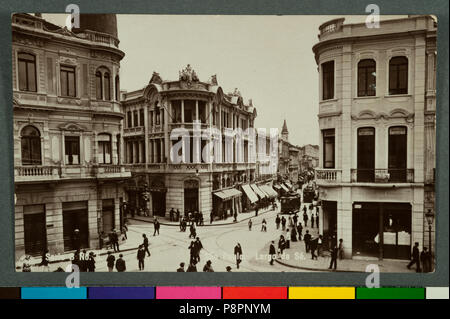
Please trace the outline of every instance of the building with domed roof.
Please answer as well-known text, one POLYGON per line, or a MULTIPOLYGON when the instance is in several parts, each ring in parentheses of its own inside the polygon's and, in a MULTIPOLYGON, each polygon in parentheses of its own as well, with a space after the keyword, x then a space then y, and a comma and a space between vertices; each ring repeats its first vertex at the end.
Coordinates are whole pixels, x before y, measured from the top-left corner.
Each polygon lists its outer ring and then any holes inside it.
POLYGON ((15 198, 15 233, 16 259, 24 254, 41 255, 46 248, 52 254, 72 251, 78 248, 98 248, 100 244, 100 234, 110 232, 113 228, 120 229, 122 221, 120 211, 124 196, 123 187, 124 181, 131 176, 123 164, 121 138, 123 114, 119 94, 120 62, 124 56, 118 45, 115 15, 80 15, 80 28, 70 31, 65 27, 60 27, 42 19, 40 15, 14 14, 12 18, 12 72, 15 198))

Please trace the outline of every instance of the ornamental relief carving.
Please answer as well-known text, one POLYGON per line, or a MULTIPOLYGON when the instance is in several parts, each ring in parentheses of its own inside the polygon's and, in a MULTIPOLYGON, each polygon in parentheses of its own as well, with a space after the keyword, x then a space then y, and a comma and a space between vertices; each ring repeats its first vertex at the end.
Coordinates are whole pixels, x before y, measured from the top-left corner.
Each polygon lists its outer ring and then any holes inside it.
POLYGON ((16 34, 13 34, 13 43, 16 43, 20 44, 33 46, 42 47, 45 45, 45 41, 41 39, 37 38, 33 38, 24 36, 20 36, 16 34))

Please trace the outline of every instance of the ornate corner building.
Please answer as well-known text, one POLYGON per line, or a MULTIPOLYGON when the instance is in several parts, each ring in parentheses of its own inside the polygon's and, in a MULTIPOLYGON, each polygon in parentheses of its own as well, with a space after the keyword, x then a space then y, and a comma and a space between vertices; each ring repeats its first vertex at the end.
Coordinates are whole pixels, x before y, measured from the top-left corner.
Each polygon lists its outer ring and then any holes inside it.
POLYGON ((363 257, 409 259, 412 247, 416 241, 422 246, 434 248, 434 222, 430 232, 426 216, 434 212, 435 130, 436 88, 436 22, 431 16, 411 16, 407 18, 381 21, 380 28, 369 28, 364 24, 345 24, 342 18, 329 21, 320 26, 319 41, 313 48, 319 72, 319 122, 321 138, 319 167, 315 170, 323 206, 323 237, 343 239, 346 256, 352 258, 363 257))
POLYGON ((99 248, 99 234, 121 226, 121 203, 124 197, 123 189, 124 181, 132 175, 123 166, 121 138, 123 113, 120 102, 119 76, 120 62, 124 54, 118 47, 116 15, 80 14, 80 28, 70 31, 50 23, 40 17, 27 14, 13 14, 12 19, 12 65, 15 199, 15 227, 16 259, 25 254, 41 254, 46 247, 53 254, 73 250, 75 246, 99 248), (79 229, 78 243, 74 242, 74 229, 79 229))
POLYGON ((172 209, 179 210, 181 214, 198 211, 208 220, 211 213, 220 218, 245 211, 260 198, 252 191, 252 187, 258 188, 256 184, 269 176, 256 168, 256 148, 251 139, 244 138, 239 147, 235 138, 228 145, 225 140, 228 131, 252 129, 257 114, 251 100, 245 104, 240 92, 236 89, 231 93, 225 94, 214 75, 206 82, 201 81, 191 66, 187 65, 180 73, 177 80, 163 80, 159 74, 154 72, 148 84, 142 89, 124 93, 123 104, 125 117, 123 132, 125 160, 133 175, 126 185, 127 204, 133 214, 143 210, 150 216, 167 217, 172 209), (196 128, 203 134, 213 130, 220 133, 206 138, 196 138, 196 128), (186 134, 177 136, 178 131, 186 134), (207 153, 202 151, 208 149, 207 153))

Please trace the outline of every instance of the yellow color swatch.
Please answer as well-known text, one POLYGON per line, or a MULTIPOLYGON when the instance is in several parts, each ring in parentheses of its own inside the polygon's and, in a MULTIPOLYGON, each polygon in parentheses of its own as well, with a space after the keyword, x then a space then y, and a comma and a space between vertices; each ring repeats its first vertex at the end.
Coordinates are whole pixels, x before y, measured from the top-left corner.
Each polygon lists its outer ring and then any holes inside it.
POLYGON ((355 299, 355 287, 289 287, 289 299, 355 299))

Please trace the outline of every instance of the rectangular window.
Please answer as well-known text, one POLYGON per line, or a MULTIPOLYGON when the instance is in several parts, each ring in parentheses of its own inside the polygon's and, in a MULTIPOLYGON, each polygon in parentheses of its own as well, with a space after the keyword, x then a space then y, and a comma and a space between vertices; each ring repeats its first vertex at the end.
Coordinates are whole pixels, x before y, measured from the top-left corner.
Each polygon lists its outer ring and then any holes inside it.
POLYGON ((358 128, 357 147, 357 182, 373 182, 375 178, 375 129, 371 127, 364 128, 358 128))
POLYGON ((376 62, 371 59, 363 59, 358 64, 358 97, 369 96, 376 96, 376 62))
POLYGON ((76 165, 80 164, 80 140, 79 136, 65 136, 65 163, 68 165, 76 165))
POLYGON ((130 128, 132 127, 132 116, 131 111, 128 111, 127 114, 127 127, 130 128))
POLYGON ((102 164, 112 164, 112 156, 111 143, 111 139, 110 135, 105 134, 101 134, 96 138, 98 138, 99 148, 98 153, 99 151, 99 162, 102 164))
POLYGON ((323 79, 322 84, 323 96, 323 100, 333 99, 334 97, 334 61, 328 61, 330 62, 323 63, 322 66, 322 75, 323 79))
POLYGON ((407 172, 407 132, 406 127, 391 127, 389 130, 388 153, 388 164, 390 179, 391 182, 406 182, 407 172))
POLYGON ((335 168, 335 131, 334 129, 330 129, 328 130, 324 130, 322 131, 323 139, 323 167, 326 168, 335 168))
POLYGON ((408 59, 402 56, 398 56, 391 59, 389 63, 389 95, 408 94, 408 59))
POLYGON ((139 123, 142 128, 144 125, 144 109, 140 109, 139 112, 139 123))
POLYGON ((138 113, 135 109, 135 111, 133 111, 133 126, 136 127, 138 126, 138 113))
POLYGON ((75 97, 76 95, 76 90, 75 71, 75 67, 63 66, 60 67, 61 89, 61 94, 62 96, 75 97))
POLYGON ((18 62, 19 84, 19 90, 24 91, 30 91, 35 92, 37 91, 36 78, 36 60, 34 55, 25 53, 18 53, 18 62))

